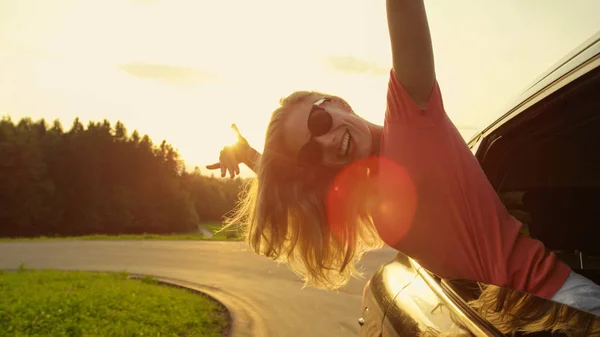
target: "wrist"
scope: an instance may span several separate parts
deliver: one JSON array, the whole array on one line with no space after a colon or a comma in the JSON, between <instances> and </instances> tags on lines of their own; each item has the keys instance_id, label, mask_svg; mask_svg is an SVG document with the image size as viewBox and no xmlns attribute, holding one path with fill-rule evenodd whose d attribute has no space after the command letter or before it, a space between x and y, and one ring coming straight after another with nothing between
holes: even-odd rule
<instances>
[{"instance_id":1,"label":"wrist","mask_svg":"<svg viewBox=\"0 0 600 337\"><path fill-rule=\"evenodd\" d=\"M249 147L247 151L246 150L242 158L241 162L249 166L253 165L258 160L259 156L259 155L258 151L257 151L251 147Z\"/></svg>"}]
</instances>

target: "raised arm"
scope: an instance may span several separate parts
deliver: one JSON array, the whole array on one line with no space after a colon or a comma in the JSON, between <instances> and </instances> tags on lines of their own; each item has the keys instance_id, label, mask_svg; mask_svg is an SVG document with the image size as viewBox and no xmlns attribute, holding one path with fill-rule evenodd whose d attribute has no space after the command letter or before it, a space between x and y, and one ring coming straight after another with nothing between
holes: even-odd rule
<instances>
[{"instance_id":1,"label":"raised arm","mask_svg":"<svg viewBox=\"0 0 600 337\"><path fill-rule=\"evenodd\" d=\"M435 70L431 38L424 4L422 0L387 0L387 14L391 45L394 71L397 77L413 100L421 109L426 108L435 80Z\"/></svg>"}]
</instances>

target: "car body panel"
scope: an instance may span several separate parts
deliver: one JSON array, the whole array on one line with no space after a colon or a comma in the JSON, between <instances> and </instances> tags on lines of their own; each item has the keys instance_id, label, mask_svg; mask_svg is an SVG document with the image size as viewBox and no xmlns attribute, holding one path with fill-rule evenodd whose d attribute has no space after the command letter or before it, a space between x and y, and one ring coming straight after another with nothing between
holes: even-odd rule
<instances>
[{"instance_id":1,"label":"car body panel","mask_svg":"<svg viewBox=\"0 0 600 337\"><path fill-rule=\"evenodd\" d=\"M402 254L398 254L396 258L380 267L373 275L365 288L362 304L362 310L360 319L363 324L360 330L359 336L380 336L381 332L381 325L385 315L385 311L393 304L395 296L399 293L415 279L416 274L411 271L412 267L408 258Z\"/></svg>"},{"instance_id":2,"label":"car body panel","mask_svg":"<svg viewBox=\"0 0 600 337\"><path fill-rule=\"evenodd\" d=\"M414 336L428 334L450 333L464 336L471 334L477 336L502 336L490 325L486 325L484 321L472 312L467 314L459 308L458 301L452 299L443 291L440 283L417 263L399 252L395 259L381 267L374 275L368 287L363 300L363 312L362 321L364 325L360 328L359 336ZM451 316L448 312L455 312ZM472 323L479 320L478 324Z\"/></svg>"},{"instance_id":3,"label":"car body panel","mask_svg":"<svg viewBox=\"0 0 600 337\"><path fill-rule=\"evenodd\" d=\"M404 272L414 274L414 279L397 294L394 299L393 304L387 311L382 326L382 337L402 336L406 335L410 336L428 334L436 334L440 332L449 333L461 333L466 335L467 331L454 321L455 318L448 314L448 309L447 305L440 296L434 292L425 276L420 273L418 265L414 264L409 268L404 266L401 267L408 269Z\"/></svg>"}]
</instances>

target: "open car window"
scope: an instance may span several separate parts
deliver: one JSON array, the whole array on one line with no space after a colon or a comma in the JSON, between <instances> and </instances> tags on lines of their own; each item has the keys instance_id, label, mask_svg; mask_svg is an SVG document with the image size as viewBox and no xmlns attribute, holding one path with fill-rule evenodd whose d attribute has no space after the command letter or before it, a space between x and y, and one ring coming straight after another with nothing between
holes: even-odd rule
<instances>
[{"instance_id":1,"label":"open car window","mask_svg":"<svg viewBox=\"0 0 600 337\"><path fill-rule=\"evenodd\" d=\"M600 97L600 67L548 97L487 137L492 139L485 151L485 156L480 158L482 167L510 214L523 223L522 234L530 236L543 242L548 249L553 251L573 269L598 283L600 279L600 246L597 241L600 236L600 187Z\"/></svg>"}]
</instances>

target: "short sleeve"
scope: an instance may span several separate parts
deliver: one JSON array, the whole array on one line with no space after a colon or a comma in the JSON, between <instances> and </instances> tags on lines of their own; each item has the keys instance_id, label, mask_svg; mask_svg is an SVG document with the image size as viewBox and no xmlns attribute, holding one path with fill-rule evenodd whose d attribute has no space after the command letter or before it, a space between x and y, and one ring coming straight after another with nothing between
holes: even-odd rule
<instances>
[{"instance_id":1,"label":"short sleeve","mask_svg":"<svg viewBox=\"0 0 600 337\"><path fill-rule=\"evenodd\" d=\"M388 87L385 121L392 123L404 123L424 127L430 127L435 125L435 120L445 115L440 89L437 80L435 80L426 109L420 109L410 96L402 84L397 78L393 69L391 69Z\"/></svg>"}]
</instances>

